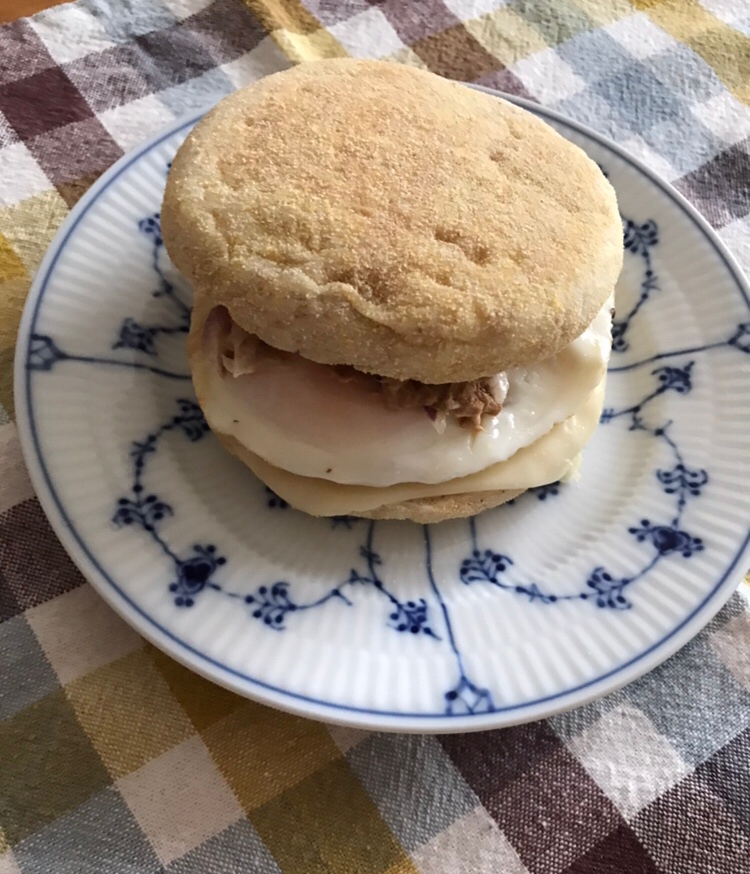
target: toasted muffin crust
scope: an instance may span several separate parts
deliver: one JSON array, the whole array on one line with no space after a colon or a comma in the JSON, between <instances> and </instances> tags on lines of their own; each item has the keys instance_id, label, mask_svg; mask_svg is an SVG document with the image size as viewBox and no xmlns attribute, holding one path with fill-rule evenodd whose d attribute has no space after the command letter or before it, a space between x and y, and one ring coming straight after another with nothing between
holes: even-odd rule
<instances>
[{"instance_id":1,"label":"toasted muffin crust","mask_svg":"<svg viewBox=\"0 0 750 874\"><path fill-rule=\"evenodd\" d=\"M435 384L473 380L554 354L585 330L612 290L622 265L621 227L614 192L595 163L541 120L512 104L420 70L386 62L338 59L305 64L266 78L223 99L193 130L174 158L162 206L162 230L169 256L193 284L200 312L223 303L239 325L271 345L325 364L348 364L368 373Z\"/></svg>"}]
</instances>

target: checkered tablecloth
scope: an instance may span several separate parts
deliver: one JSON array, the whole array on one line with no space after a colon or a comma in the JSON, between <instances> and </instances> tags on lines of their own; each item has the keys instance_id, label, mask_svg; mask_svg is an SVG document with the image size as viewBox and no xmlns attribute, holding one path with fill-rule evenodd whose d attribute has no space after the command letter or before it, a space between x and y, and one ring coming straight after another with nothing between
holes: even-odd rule
<instances>
[{"instance_id":1,"label":"checkered tablecloth","mask_svg":"<svg viewBox=\"0 0 750 874\"><path fill-rule=\"evenodd\" d=\"M29 282L49 241L72 205L105 167L175 117L211 103L235 87L298 60L344 54L384 57L530 97L606 133L671 181L703 211L746 268L750 266L750 7L745 0L509 0L247 0L82 0L0 28L0 874L118 874L122 872L338 874L527 874L747 874L750 870L750 599L740 592L700 636L664 666L608 699L546 722L478 735L404 737L326 727L251 704L196 677L144 642L109 610L77 572L48 527L23 469L13 417L11 363L17 325Z\"/></svg>"}]
</instances>

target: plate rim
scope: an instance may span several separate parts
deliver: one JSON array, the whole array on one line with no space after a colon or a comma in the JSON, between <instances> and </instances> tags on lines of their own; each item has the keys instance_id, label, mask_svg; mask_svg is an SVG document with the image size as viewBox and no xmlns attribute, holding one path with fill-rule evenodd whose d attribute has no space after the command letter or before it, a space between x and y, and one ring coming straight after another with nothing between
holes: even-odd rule
<instances>
[{"instance_id":1,"label":"plate rim","mask_svg":"<svg viewBox=\"0 0 750 874\"><path fill-rule=\"evenodd\" d=\"M70 236L103 190L142 156L184 128L194 125L211 107L180 118L121 157L91 186L70 212L53 237L31 283L19 325L14 361L14 397L17 429L23 457L37 498L50 524L69 556L100 597L146 640L195 673L246 698L301 716L356 728L407 733L455 733L488 730L543 719L584 705L621 688L661 665L705 627L729 599L742 580L737 571L740 561L750 558L750 527L730 564L699 604L672 630L637 655L600 676L563 691L518 704L497 707L489 713L452 716L386 711L322 701L318 698L285 690L229 667L182 640L137 605L101 565L74 526L58 496L40 448L31 402L31 371L26 367L31 330L36 320L51 273ZM633 166L687 215L723 263L750 310L750 285L737 261L706 219L669 183L619 145L581 123L534 102L484 86L462 82L466 86L513 103L575 131L592 140Z\"/></svg>"}]
</instances>

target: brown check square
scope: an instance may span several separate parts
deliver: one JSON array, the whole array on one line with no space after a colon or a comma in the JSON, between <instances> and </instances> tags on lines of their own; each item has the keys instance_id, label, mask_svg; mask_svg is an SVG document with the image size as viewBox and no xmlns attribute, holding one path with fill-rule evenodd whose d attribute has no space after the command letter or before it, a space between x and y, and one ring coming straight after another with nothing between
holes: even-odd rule
<instances>
[{"instance_id":1,"label":"brown check square","mask_svg":"<svg viewBox=\"0 0 750 874\"><path fill-rule=\"evenodd\" d=\"M0 591L6 590L3 599L5 608L10 610L15 602L23 611L83 584L84 579L65 552L49 525L36 499L30 499L15 506L0 516Z\"/></svg>"},{"instance_id":2,"label":"brown check square","mask_svg":"<svg viewBox=\"0 0 750 874\"><path fill-rule=\"evenodd\" d=\"M216 66L232 61L255 48L265 38L266 33L257 21L243 5L233 0L217 0L208 7L198 12L183 23L182 28L193 33L199 38L204 49L212 58Z\"/></svg>"},{"instance_id":3,"label":"brown check square","mask_svg":"<svg viewBox=\"0 0 750 874\"><path fill-rule=\"evenodd\" d=\"M27 143L29 150L55 185L70 183L92 174L101 173L124 153L98 119L92 117L85 120L70 124L37 137Z\"/></svg>"},{"instance_id":4,"label":"brown check square","mask_svg":"<svg viewBox=\"0 0 750 874\"><path fill-rule=\"evenodd\" d=\"M377 0L370 5L377 6L390 22L394 29L406 44L411 44L419 40L460 24L460 20L449 10L442 0L419 0L419 2L405 3L400 0Z\"/></svg>"},{"instance_id":5,"label":"brown check square","mask_svg":"<svg viewBox=\"0 0 750 874\"><path fill-rule=\"evenodd\" d=\"M443 736L440 740L444 748L458 768L465 780L484 804L525 771L562 748L562 743L545 721L473 735L452 734Z\"/></svg>"},{"instance_id":6,"label":"brown check square","mask_svg":"<svg viewBox=\"0 0 750 874\"><path fill-rule=\"evenodd\" d=\"M420 39L411 45L413 52L424 61L428 68L433 72L450 79L472 82L485 75L503 68L502 62L485 49L463 24L458 25Z\"/></svg>"},{"instance_id":7,"label":"brown check square","mask_svg":"<svg viewBox=\"0 0 750 874\"><path fill-rule=\"evenodd\" d=\"M0 563L0 622L3 622L23 612Z\"/></svg>"},{"instance_id":8,"label":"brown check square","mask_svg":"<svg viewBox=\"0 0 750 874\"><path fill-rule=\"evenodd\" d=\"M578 761L564 747L531 766L522 759L518 766L523 773L484 804L513 845L531 874L559 874L574 861L623 824L623 820L612 803Z\"/></svg>"},{"instance_id":9,"label":"brown check square","mask_svg":"<svg viewBox=\"0 0 750 874\"><path fill-rule=\"evenodd\" d=\"M151 93L152 89L146 74L150 61L146 53L138 46L127 44L106 49L100 52L83 57L64 65L63 69L95 112L102 112L135 100Z\"/></svg>"},{"instance_id":10,"label":"brown check square","mask_svg":"<svg viewBox=\"0 0 750 874\"><path fill-rule=\"evenodd\" d=\"M216 64L210 53L206 49L201 39L184 24L179 24L166 30L156 31L135 38L134 43L148 57L149 63L143 70L152 91L156 92L183 83L215 68Z\"/></svg>"},{"instance_id":11,"label":"brown check square","mask_svg":"<svg viewBox=\"0 0 750 874\"><path fill-rule=\"evenodd\" d=\"M63 70L58 67L52 67L27 77L0 86L0 110L21 139L25 141L69 124L93 117L93 111Z\"/></svg>"},{"instance_id":12,"label":"brown check square","mask_svg":"<svg viewBox=\"0 0 750 874\"><path fill-rule=\"evenodd\" d=\"M733 813L746 835L750 838L750 727L736 737L696 769L696 779L723 800L729 811Z\"/></svg>"},{"instance_id":13,"label":"brown check square","mask_svg":"<svg viewBox=\"0 0 750 874\"><path fill-rule=\"evenodd\" d=\"M0 85L26 78L46 69L55 66L55 62L36 32L25 19L20 19L0 27Z\"/></svg>"},{"instance_id":14,"label":"brown check square","mask_svg":"<svg viewBox=\"0 0 750 874\"><path fill-rule=\"evenodd\" d=\"M623 824L579 858L565 870L564 874L627 874L661 874L661 870L656 865L629 826Z\"/></svg>"},{"instance_id":15,"label":"brown check square","mask_svg":"<svg viewBox=\"0 0 750 874\"><path fill-rule=\"evenodd\" d=\"M708 218L714 227L719 228L737 218L750 214L750 137L746 139L722 152L714 158L678 181L675 186L699 208Z\"/></svg>"},{"instance_id":16,"label":"brown check square","mask_svg":"<svg viewBox=\"0 0 750 874\"><path fill-rule=\"evenodd\" d=\"M717 874L721 872L744 874L750 870L750 841L733 814L722 800L693 774L659 798L637 816L632 823L634 830L659 867L666 872L678 871L693 874Z\"/></svg>"}]
</instances>

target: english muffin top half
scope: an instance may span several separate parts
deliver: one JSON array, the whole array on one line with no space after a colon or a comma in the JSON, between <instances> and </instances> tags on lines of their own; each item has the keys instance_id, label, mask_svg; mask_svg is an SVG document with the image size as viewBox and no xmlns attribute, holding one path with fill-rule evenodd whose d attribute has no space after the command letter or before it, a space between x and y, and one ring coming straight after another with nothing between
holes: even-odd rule
<instances>
[{"instance_id":1,"label":"english muffin top half","mask_svg":"<svg viewBox=\"0 0 750 874\"><path fill-rule=\"evenodd\" d=\"M583 332L611 294L622 265L622 233L614 191L595 163L541 120L510 103L410 67L385 62L340 59L306 64L266 78L229 96L199 122L177 154L168 177L161 218L165 245L176 267L192 282L196 297L195 332L212 306L225 305L235 322L270 345L324 364L348 364L367 373L434 384L474 380L553 355Z\"/></svg>"}]
</instances>

